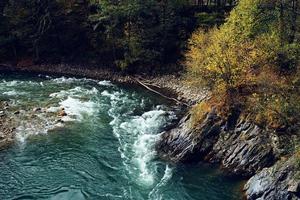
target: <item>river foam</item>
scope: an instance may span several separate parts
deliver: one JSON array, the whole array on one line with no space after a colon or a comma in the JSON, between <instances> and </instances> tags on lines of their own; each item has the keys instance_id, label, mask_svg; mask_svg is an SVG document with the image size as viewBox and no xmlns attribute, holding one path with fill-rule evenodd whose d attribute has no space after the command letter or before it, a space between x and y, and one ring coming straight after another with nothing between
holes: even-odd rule
<instances>
[{"instance_id":1,"label":"river foam","mask_svg":"<svg viewBox=\"0 0 300 200\"><path fill-rule=\"evenodd\" d=\"M37 82L15 81L5 82L5 86L9 86L10 91L5 91L2 95L8 95L12 98L17 97L17 90L20 84L27 89L32 87L35 88L35 95L39 96L43 95L45 96L40 98L43 104L48 106L38 109L31 108L23 111L15 117L19 119L19 124L16 130L16 138L20 143L25 145L28 138L38 135L48 134L49 130L65 127L65 123L85 123L96 119L99 113L106 114L111 118L109 124L115 137L119 144L118 150L125 170L123 172L126 177L140 187L149 189L153 188L151 196L159 195L159 187L171 177L171 169L167 168L163 177L157 177L158 164L155 160L156 156L156 152L154 146L159 137L160 130L165 125L175 117L174 113L167 111L161 106L157 106L147 107L147 100L139 96L135 93L129 93L116 87L109 81L102 81L98 82L88 79L64 78L66 77L56 78L47 77L46 80ZM16 106L26 103L26 97L20 101L16 101ZM131 189L123 188L125 197L130 193ZM60 87L66 84L66 88ZM146 110L140 113L138 110ZM60 115L61 112L66 114ZM46 95L49 89L48 95Z\"/></svg>"},{"instance_id":2,"label":"river foam","mask_svg":"<svg viewBox=\"0 0 300 200\"><path fill-rule=\"evenodd\" d=\"M103 91L102 95L110 98L111 106L109 110L109 114L113 119L110 123L113 129L113 132L119 141L120 146L119 149L125 167L128 172L128 174L133 176L132 179L139 185L143 187L153 187L157 181L157 163L153 161L156 157L156 153L154 146L159 137L159 134L161 127L176 116L171 112L164 111L160 106L158 106L149 111L145 112L141 116L136 115L132 116L132 112L125 112L121 115L119 110L125 109L121 106L128 106L128 102L132 101L132 104L137 103L131 98L126 97L120 92L109 93L108 91ZM144 101L140 101L140 106L144 106ZM135 138L129 142L128 138Z\"/></svg>"},{"instance_id":3,"label":"river foam","mask_svg":"<svg viewBox=\"0 0 300 200\"><path fill-rule=\"evenodd\" d=\"M164 101L142 90L137 91L129 87L120 87L107 81L98 81L87 79L67 78L63 77L59 78L41 76L37 77L13 77L5 76L6 80L0 80L0 97L6 101L8 117L14 119L16 130L16 143L6 150L0 152L0 172L1 176L0 187L0 199L122 199L129 200L134 199L143 200L188 199L221 199L232 200L241 198L232 198L232 187L223 179L213 173L196 166L192 169L169 165L157 159L157 153L154 147L156 142L160 136L160 132L176 117ZM27 92L23 95L8 95L10 91L21 92Z\"/></svg>"}]
</instances>

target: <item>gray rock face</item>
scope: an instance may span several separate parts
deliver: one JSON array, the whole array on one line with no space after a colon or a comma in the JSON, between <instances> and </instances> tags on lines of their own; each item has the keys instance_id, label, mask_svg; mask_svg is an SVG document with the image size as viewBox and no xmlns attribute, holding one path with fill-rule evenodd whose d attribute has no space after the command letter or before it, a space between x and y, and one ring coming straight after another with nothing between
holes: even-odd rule
<instances>
[{"instance_id":1,"label":"gray rock face","mask_svg":"<svg viewBox=\"0 0 300 200\"><path fill-rule=\"evenodd\" d=\"M246 198L252 200L291 200L300 199L300 174L298 165L295 156L285 161L280 161L276 162L280 156L286 154L286 150L293 141L292 135L278 135L273 132L265 130L252 123L236 119L237 120L223 120L213 111L208 113L206 119L196 127L191 128L190 124L190 115L185 116L179 123L178 127L169 131L163 133L161 138L156 147L160 157L175 162L192 162L204 160L214 163L220 163L222 167L231 174L247 177L251 177L244 188Z\"/></svg>"},{"instance_id":2,"label":"gray rock face","mask_svg":"<svg viewBox=\"0 0 300 200\"><path fill-rule=\"evenodd\" d=\"M300 199L300 189L299 184L300 186L299 172L294 162L294 158L290 158L288 161L283 161L279 162L274 166L269 168L265 168L257 174L250 179L246 184L244 188L246 195L247 199L254 200L260 199L263 200L293 200Z\"/></svg>"},{"instance_id":3,"label":"gray rock face","mask_svg":"<svg viewBox=\"0 0 300 200\"><path fill-rule=\"evenodd\" d=\"M232 175L240 175L248 177L253 175L258 171L273 164L276 160L274 149L272 142L271 134L263 130L256 125L245 122L239 122L229 129L226 122L221 120L213 110L211 113L208 113L206 119L199 125L195 128L191 129L189 125L189 116L187 116L181 120L178 127L168 132L163 133L161 139L157 145L157 149L161 157L175 162L186 162L204 160L215 163L221 163L223 168L228 170Z\"/></svg>"},{"instance_id":4,"label":"gray rock face","mask_svg":"<svg viewBox=\"0 0 300 200\"><path fill-rule=\"evenodd\" d=\"M214 145L214 147L209 156L211 162L220 162L225 169L229 169L231 173L248 177L254 175L258 171L266 167L270 166L275 163L276 158L273 143L272 145L271 133L267 133L256 125L245 122L240 122L233 130L227 131L222 131L218 140Z\"/></svg>"},{"instance_id":5,"label":"gray rock face","mask_svg":"<svg viewBox=\"0 0 300 200\"><path fill-rule=\"evenodd\" d=\"M197 161L203 159L211 151L219 136L221 130L219 122L220 122L220 118L213 112L209 113L204 121L198 127L191 129L189 121L190 115L185 116L179 123L178 127L162 134L162 136L156 147L160 156L164 159L170 160L174 162L186 162Z\"/></svg>"}]
</instances>

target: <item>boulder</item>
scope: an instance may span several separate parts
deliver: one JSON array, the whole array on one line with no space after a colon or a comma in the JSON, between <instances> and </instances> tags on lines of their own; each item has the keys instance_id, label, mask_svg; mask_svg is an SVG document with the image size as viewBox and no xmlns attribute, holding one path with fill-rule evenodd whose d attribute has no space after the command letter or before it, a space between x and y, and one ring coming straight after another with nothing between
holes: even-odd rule
<instances>
[{"instance_id":1,"label":"boulder","mask_svg":"<svg viewBox=\"0 0 300 200\"><path fill-rule=\"evenodd\" d=\"M269 168L265 168L251 178L249 180L244 187L246 198L250 200L262 199L263 200L293 200L300 199L299 186L299 173L298 175L299 170L296 165L294 161L295 160L292 156L288 161L280 161L273 166Z\"/></svg>"}]
</instances>

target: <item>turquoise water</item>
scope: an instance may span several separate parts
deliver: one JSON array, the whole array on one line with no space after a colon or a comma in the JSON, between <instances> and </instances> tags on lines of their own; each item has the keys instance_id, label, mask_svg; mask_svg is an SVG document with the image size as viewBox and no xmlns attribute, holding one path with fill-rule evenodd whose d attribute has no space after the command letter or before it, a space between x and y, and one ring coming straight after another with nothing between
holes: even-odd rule
<instances>
[{"instance_id":1,"label":"turquoise water","mask_svg":"<svg viewBox=\"0 0 300 200\"><path fill-rule=\"evenodd\" d=\"M231 199L241 199L239 182L226 177L217 169L202 164L187 166L169 164L159 160L154 149L154 145L158 138L161 131L176 119L176 108L164 100L140 88L134 88L113 84L108 81L98 81L87 79L65 78L54 78L47 76L6 75L0 75L0 99L9 101L12 111L19 110L20 114L10 116L16 120L16 141L13 146L0 152L0 199L102 199L167 200L218 199L222 200ZM63 109L67 116L58 115Z\"/></svg>"}]
</instances>

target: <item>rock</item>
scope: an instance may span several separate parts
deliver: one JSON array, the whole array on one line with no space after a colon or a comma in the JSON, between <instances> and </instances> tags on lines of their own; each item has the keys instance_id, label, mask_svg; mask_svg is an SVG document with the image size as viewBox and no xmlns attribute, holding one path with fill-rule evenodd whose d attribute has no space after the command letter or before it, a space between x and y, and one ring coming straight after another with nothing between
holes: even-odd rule
<instances>
[{"instance_id":1,"label":"rock","mask_svg":"<svg viewBox=\"0 0 300 200\"><path fill-rule=\"evenodd\" d=\"M20 111L15 111L14 114L16 115L20 114Z\"/></svg>"},{"instance_id":2,"label":"rock","mask_svg":"<svg viewBox=\"0 0 300 200\"><path fill-rule=\"evenodd\" d=\"M272 133L262 129L252 123L236 120L231 115L229 120L221 119L213 109L207 116L205 120L195 127L191 127L190 116L188 115L183 118L179 123L177 128L171 130L163 133L156 146L158 154L161 158L176 162L196 162L201 160L205 160L214 163L220 163L222 166L229 174L249 177L266 167L268 167L274 164L277 158L272 141Z\"/></svg>"},{"instance_id":3,"label":"rock","mask_svg":"<svg viewBox=\"0 0 300 200\"><path fill-rule=\"evenodd\" d=\"M246 198L250 200L262 199L263 200L295 200L300 198L299 189L299 178L297 178L296 174L298 170L293 158L291 158L287 161L281 161L269 168L265 168L255 175L248 181L244 187Z\"/></svg>"},{"instance_id":4,"label":"rock","mask_svg":"<svg viewBox=\"0 0 300 200\"><path fill-rule=\"evenodd\" d=\"M42 110L40 107L36 107L38 108L33 108L33 112L38 112Z\"/></svg>"},{"instance_id":5,"label":"rock","mask_svg":"<svg viewBox=\"0 0 300 200\"><path fill-rule=\"evenodd\" d=\"M198 161L204 158L209 152L218 138L220 131L220 126L218 122L220 122L219 118L213 110L212 112L208 114L204 122L195 128L190 128L190 115L185 116L179 123L178 127L162 134L162 136L156 147L160 157L176 162L189 162Z\"/></svg>"},{"instance_id":6,"label":"rock","mask_svg":"<svg viewBox=\"0 0 300 200\"><path fill-rule=\"evenodd\" d=\"M59 119L55 122L58 123L63 123L65 122L61 119Z\"/></svg>"},{"instance_id":7,"label":"rock","mask_svg":"<svg viewBox=\"0 0 300 200\"><path fill-rule=\"evenodd\" d=\"M247 177L251 176L265 167L268 167L275 163L276 159L274 152L270 135L271 134L255 125L250 123L244 122L240 122L233 130L229 131L222 131L219 139L215 144L212 150L208 156L210 162L221 162L223 168L228 169L229 172L235 175L241 175Z\"/></svg>"},{"instance_id":8,"label":"rock","mask_svg":"<svg viewBox=\"0 0 300 200\"><path fill-rule=\"evenodd\" d=\"M67 114L64 110L63 108L58 114L59 117L63 117L68 115Z\"/></svg>"},{"instance_id":9,"label":"rock","mask_svg":"<svg viewBox=\"0 0 300 200\"><path fill-rule=\"evenodd\" d=\"M300 180L291 180L288 184L288 190L289 192L298 193L300 192Z\"/></svg>"}]
</instances>

